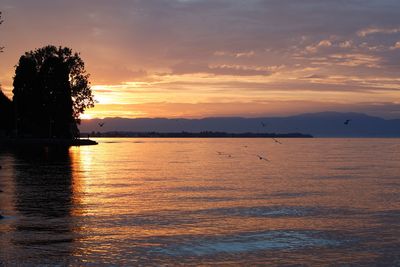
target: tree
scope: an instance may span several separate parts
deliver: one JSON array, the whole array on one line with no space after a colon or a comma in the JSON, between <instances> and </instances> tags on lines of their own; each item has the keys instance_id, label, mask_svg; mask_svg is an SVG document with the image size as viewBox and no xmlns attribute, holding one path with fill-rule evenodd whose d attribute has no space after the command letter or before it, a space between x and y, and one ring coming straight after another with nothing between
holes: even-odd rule
<instances>
[{"instance_id":1,"label":"tree","mask_svg":"<svg viewBox=\"0 0 400 267\"><path fill-rule=\"evenodd\" d=\"M84 63L78 53L74 53L70 48L50 46L46 46L26 53L21 57L15 71L14 81L13 100L16 112L16 129L19 135L27 135L35 137L75 137L78 133L77 123L80 123L79 117L86 109L94 106L94 101L89 80L89 74L86 73Z\"/></svg>"},{"instance_id":2,"label":"tree","mask_svg":"<svg viewBox=\"0 0 400 267\"><path fill-rule=\"evenodd\" d=\"M10 135L13 127L14 116L13 115L13 106L11 101L3 92L0 87L0 136L4 135Z\"/></svg>"}]
</instances>

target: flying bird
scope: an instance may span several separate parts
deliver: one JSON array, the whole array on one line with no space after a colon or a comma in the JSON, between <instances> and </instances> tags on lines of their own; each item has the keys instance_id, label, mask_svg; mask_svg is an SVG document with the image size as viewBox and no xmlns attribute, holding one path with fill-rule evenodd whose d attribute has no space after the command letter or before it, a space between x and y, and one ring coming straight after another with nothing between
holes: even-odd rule
<instances>
[{"instance_id":1,"label":"flying bird","mask_svg":"<svg viewBox=\"0 0 400 267\"><path fill-rule=\"evenodd\" d=\"M343 123L346 125L348 125L351 120L349 119L348 119Z\"/></svg>"},{"instance_id":2,"label":"flying bird","mask_svg":"<svg viewBox=\"0 0 400 267\"><path fill-rule=\"evenodd\" d=\"M280 141L274 138L272 138L275 143L282 144Z\"/></svg>"},{"instance_id":3,"label":"flying bird","mask_svg":"<svg viewBox=\"0 0 400 267\"><path fill-rule=\"evenodd\" d=\"M104 126L104 123L98 123L99 126L102 127Z\"/></svg>"},{"instance_id":4,"label":"flying bird","mask_svg":"<svg viewBox=\"0 0 400 267\"><path fill-rule=\"evenodd\" d=\"M266 158L262 156L258 155L256 155L259 159L260 160L268 161L268 162L270 161Z\"/></svg>"},{"instance_id":5,"label":"flying bird","mask_svg":"<svg viewBox=\"0 0 400 267\"><path fill-rule=\"evenodd\" d=\"M232 157L232 155L224 152L218 151L216 151L218 155L225 156L226 156L230 158Z\"/></svg>"}]
</instances>

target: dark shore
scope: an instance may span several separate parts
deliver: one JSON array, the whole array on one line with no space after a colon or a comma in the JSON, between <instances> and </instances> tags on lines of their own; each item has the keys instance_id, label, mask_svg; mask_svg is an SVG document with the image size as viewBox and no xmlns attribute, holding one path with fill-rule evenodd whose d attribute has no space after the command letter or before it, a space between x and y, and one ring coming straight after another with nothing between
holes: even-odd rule
<instances>
[{"instance_id":1,"label":"dark shore","mask_svg":"<svg viewBox=\"0 0 400 267\"><path fill-rule=\"evenodd\" d=\"M128 137L151 138L313 138L313 136L309 134L295 133L283 133L285 134L277 133L250 133L252 132L244 133L238 133L216 132L209 131L199 132L118 132L115 131L111 132L100 132L88 134L89 133L82 133L81 137L85 137L89 135L92 137Z\"/></svg>"},{"instance_id":2,"label":"dark shore","mask_svg":"<svg viewBox=\"0 0 400 267\"><path fill-rule=\"evenodd\" d=\"M9 147L14 147L45 146L57 146L59 147L80 146L97 145L97 142L89 139L75 139L45 138L7 138L3 139L0 139L0 146Z\"/></svg>"}]
</instances>

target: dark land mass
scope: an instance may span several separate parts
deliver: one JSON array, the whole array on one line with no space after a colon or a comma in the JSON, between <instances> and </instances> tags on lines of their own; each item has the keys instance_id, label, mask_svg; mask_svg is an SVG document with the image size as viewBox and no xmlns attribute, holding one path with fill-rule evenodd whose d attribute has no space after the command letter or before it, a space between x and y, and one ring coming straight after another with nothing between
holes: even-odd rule
<instances>
[{"instance_id":1,"label":"dark land mass","mask_svg":"<svg viewBox=\"0 0 400 267\"><path fill-rule=\"evenodd\" d=\"M108 132L102 133L98 132L94 132L90 134L86 133L82 133L82 138L89 135L92 137L129 137L152 138L312 138L313 136L308 134L294 133L281 134L271 133L237 133L215 132L210 132L206 131L204 132L172 132L168 133L156 132Z\"/></svg>"},{"instance_id":2,"label":"dark land mass","mask_svg":"<svg viewBox=\"0 0 400 267\"><path fill-rule=\"evenodd\" d=\"M94 106L94 101L87 74L84 67L84 63L79 54L66 47L49 45L23 54L15 67L15 74L13 84L13 96L11 100L0 90L0 147L30 147L34 146L45 147L65 147L98 144L93 140L78 140L79 132L78 128L79 116L86 109Z\"/></svg>"},{"instance_id":3,"label":"dark land mass","mask_svg":"<svg viewBox=\"0 0 400 267\"><path fill-rule=\"evenodd\" d=\"M203 132L220 132L237 134L244 133L276 133L277 135L288 133L306 133L316 137L400 137L400 119L385 119L358 113L322 112L283 117L265 117L253 118L231 117L220 117L197 119L177 119L155 118L140 118L136 119L120 118L109 118L101 119L83 120L79 127L81 131L86 133L97 132L105 133L110 132L132 132L136 133L141 132L173 133L188 132L198 133ZM344 123L349 120L347 124Z\"/></svg>"},{"instance_id":4,"label":"dark land mass","mask_svg":"<svg viewBox=\"0 0 400 267\"><path fill-rule=\"evenodd\" d=\"M99 144L95 141L87 139L72 139L68 138L64 139L56 138L0 138L0 147L62 147L79 146L96 145Z\"/></svg>"}]
</instances>

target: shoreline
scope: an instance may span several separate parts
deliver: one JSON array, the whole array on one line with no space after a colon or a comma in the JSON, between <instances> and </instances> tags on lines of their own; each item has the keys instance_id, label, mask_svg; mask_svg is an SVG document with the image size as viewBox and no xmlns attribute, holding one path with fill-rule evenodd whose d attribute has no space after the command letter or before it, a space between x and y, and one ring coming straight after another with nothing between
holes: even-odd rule
<instances>
[{"instance_id":1,"label":"shoreline","mask_svg":"<svg viewBox=\"0 0 400 267\"><path fill-rule=\"evenodd\" d=\"M88 139L71 139L49 138L6 138L4 139L0 139L0 146L10 147L29 146L62 146L66 147L75 146L84 146L95 145L99 144L96 141Z\"/></svg>"},{"instance_id":2,"label":"shoreline","mask_svg":"<svg viewBox=\"0 0 400 267\"><path fill-rule=\"evenodd\" d=\"M115 131L111 132L102 132L94 133L82 133L81 138L89 136L93 138L157 138L312 138L315 137L309 134L295 133L286 133L282 134L272 133L238 133L216 132L120 132Z\"/></svg>"}]
</instances>

